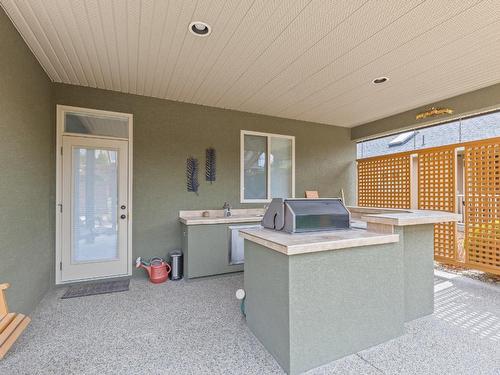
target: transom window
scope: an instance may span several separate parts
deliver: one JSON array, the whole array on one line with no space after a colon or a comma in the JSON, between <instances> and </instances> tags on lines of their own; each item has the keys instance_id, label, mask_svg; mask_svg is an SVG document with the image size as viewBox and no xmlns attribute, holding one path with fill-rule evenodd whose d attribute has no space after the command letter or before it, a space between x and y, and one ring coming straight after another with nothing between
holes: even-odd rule
<instances>
[{"instance_id":1,"label":"transom window","mask_svg":"<svg viewBox=\"0 0 500 375\"><path fill-rule=\"evenodd\" d=\"M241 203L249 203L268 202L273 198L287 198L294 197L295 193L295 137L291 136L254 132L241 130Z\"/></svg>"}]
</instances>

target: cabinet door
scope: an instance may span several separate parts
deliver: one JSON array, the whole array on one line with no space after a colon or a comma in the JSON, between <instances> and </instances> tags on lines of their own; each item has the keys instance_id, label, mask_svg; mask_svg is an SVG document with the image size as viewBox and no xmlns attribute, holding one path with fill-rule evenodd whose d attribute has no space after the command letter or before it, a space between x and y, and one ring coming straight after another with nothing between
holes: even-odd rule
<instances>
[{"instance_id":1,"label":"cabinet door","mask_svg":"<svg viewBox=\"0 0 500 375\"><path fill-rule=\"evenodd\" d=\"M198 225L188 226L187 250L188 256L185 260L187 264L185 269L188 278L199 277L241 271L243 270L243 264L229 265L230 235L229 225L225 224L214 224L212 225Z\"/></svg>"}]
</instances>

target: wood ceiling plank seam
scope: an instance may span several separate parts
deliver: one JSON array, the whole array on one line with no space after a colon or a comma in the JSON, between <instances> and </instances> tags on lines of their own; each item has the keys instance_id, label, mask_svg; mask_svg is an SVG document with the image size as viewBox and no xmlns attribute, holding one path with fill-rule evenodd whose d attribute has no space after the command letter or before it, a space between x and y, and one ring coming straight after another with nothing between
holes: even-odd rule
<instances>
[{"instance_id":1,"label":"wood ceiling plank seam","mask_svg":"<svg viewBox=\"0 0 500 375\"><path fill-rule=\"evenodd\" d=\"M187 35L187 30L178 25L180 24L189 23L192 18L193 14L199 0L197 0L192 9L184 7L185 2L183 2L183 6L181 8L181 12L179 18L184 22L177 22L177 26L173 38L173 42L172 55L176 57L172 60L172 64L168 65L165 71L167 75L166 79L166 83L163 91L160 95L161 98L169 98L168 94L170 82L171 82L177 63L180 54L182 50L185 39ZM192 2L187 4L192 6ZM176 36L180 36L180 38L176 38Z\"/></svg>"},{"instance_id":2,"label":"wood ceiling plank seam","mask_svg":"<svg viewBox=\"0 0 500 375\"><path fill-rule=\"evenodd\" d=\"M150 66L147 71L148 74L144 88L145 95L154 96L153 89L154 83L157 77L156 72L158 68L159 59L161 47L163 46L165 33L167 26L168 12L170 4L170 1L162 1L158 4L164 7L155 12L155 16L160 18L163 22L160 23L160 29L155 32L152 31L152 35L153 35L159 40L152 48L150 44L148 60L150 62ZM153 56L150 55L153 50L155 52ZM152 28L153 31L156 28ZM158 22L155 23L157 26Z\"/></svg>"},{"instance_id":3,"label":"wood ceiling plank seam","mask_svg":"<svg viewBox=\"0 0 500 375\"><path fill-rule=\"evenodd\" d=\"M234 36L236 32L239 28L242 22L253 7L256 1L257 0L251 0L250 4L247 6L242 17L239 20L237 28L233 28L233 31L228 35L224 44L221 50L221 52L225 49L230 41ZM243 2L243 1L238 2L238 6L233 8L234 10L233 12L226 23L226 26L232 22L233 22L235 15L236 12L239 8ZM220 56L220 52L212 66L213 69L214 65L215 67ZM226 34L222 33L220 34L226 36L224 35ZM167 97L172 97L169 95L167 95ZM210 68L209 72L212 70ZM187 32L186 35L187 37ZM169 84L170 86L170 81Z\"/></svg>"},{"instance_id":4,"label":"wood ceiling plank seam","mask_svg":"<svg viewBox=\"0 0 500 375\"><path fill-rule=\"evenodd\" d=\"M293 53L289 60L283 58L282 54L278 53L272 61L266 64L266 69L261 69L259 64L254 64L242 77L253 75L251 80L246 80L258 85L258 81L263 80L264 84L275 76L282 66L287 66L310 49L312 45L316 44L317 38L312 39L311 36L314 36L314 28L309 28L307 33L302 33L300 27L293 28L292 32L299 33L298 38L287 38L294 41L294 44L301 47L297 54L295 48L285 48ZM240 81L233 83L233 88L228 91L228 97L233 100L244 95L248 96L247 92L252 91L249 95L252 95L256 89L251 89L243 82L240 86L235 85ZM371 0L366 0L352 11L348 13L330 28L321 36L321 39L332 32L341 24L345 22L355 13ZM323 12L323 17L316 20L314 27L320 29L320 24L322 23L330 25L330 22L326 22L325 17L330 14ZM266 74L270 71L271 78L265 77L256 77L252 69L260 74ZM238 108L246 100L244 99L230 105L233 108ZM280 49L269 49L271 54ZM297 23L304 20L297 18ZM285 49L280 41L280 48ZM304 15L306 21L310 18ZM285 33L288 29L282 35L286 38ZM234 88L235 92L230 92ZM228 100L226 97L226 107ZM337 14L340 12L334 12Z\"/></svg>"},{"instance_id":5,"label":"wood ceiling plank seam","mask_svg":"<svg viewBox=\"0 0 500 375\"><path fill-rule=\"evenodd\" d=\"M80 37L89 48L87 49L91 50L91 55L90 59L97 68L94 72L99 79L97 80L97 87L103 89L111 90L113 86L107 82L106 76L100 54L101 52L99 47L95 40L94 27L91 15L87 7L87 1L85 0L75 2L78 7L73 12L76 21L79 25L77 28Z\"/></svg>"},{"instance_id":6,"label":"wood ceiling plank seam","mask_svg":"<svg viewBox=\"0 0 500 375\"><path fill-rule=\"evenodd\" d=\"M349 91L353 91L355 89L350 89L352 90L347 90ZM393 71L392 73L394 76L395 72L394 74L395 71ZM308 112L309 112L309 111L308 110Z\"/></svg>"},{"instance_id":7,"label":"wood ceiling plank seam","mask_svg":"<svg viewBox=\"0 0 500 375\"><path fill-rule=\"evenodd\" d=\"M270 88L263 87L253 96L259 98L266 98L265 107L261 110L267 110L267 108L276 104L276 102L282 100L283 96L288 94L294 97L298 96L294 90L299 91L303 96L303 91L300 87L301 84L308 84L309 80L331 70L336 71L335 65L346 66L351 66L339 64L339 60L341 60L352 53L371 40L390 29L394 25L405 17L409 16L413 11L426 2L424 0L410 7L396 17L391 19L380 28L373 32L369 35L358 40L356 44L352 45L350 43L346 50L332 56L334 60L330 60L318 67L312 66L316 61L319 62L326 60L321 56L314 56L315 51L311 49L310 53L315 57L311 61L305 64L297 60L295 66L290 65L279 74L274 80L282 80L273 85L266 85ZM277 113L281 111L285 111L290 107L298 108L296 105L288 105L288 107L280 107ZM286 70L295 69L287 75L298 79L292 82L286 75ZM328 54L327 50L324 46L318 45L320 53ZM325 79L318 79L319 84L323 88L329 86L325 83ZM301 58L302 61L309 57L305 53ZM302 70L304 65L308 66L307 70ZM340 35L346 34L346 32L339 31ZM377 25L383 23L378 21ZM347 24L347 28L352 27ZM387 11L382 13L391 13Z\"/></svg>"},{"instance_id":8,"label":"wood ceiling plank seam","mask_svg":"<svg viewBox=\"0 0 500 375\"><path fill-rule=\"evenodd\" d=\"M104 87L104 82L102 76L101 77L96 73L96 69L88 44L81 34L81 30L79 26L78 18L73 7L67 7L68 11L68 16L71 17L72 22L68 23L71 25L71 30L74 30L76 38L80 41L83 50L84 50L93 79L94 83L94 87ZM102 81L102 84L99 84L99 77ZM63 7L59 6L61 10L65 8ZM82 58L80 55L80 61Z\"/></svg>"},{"instance_id":9,"label":"wood ceiling plank seam","mask_svg":"<svg viewBox=\"0 0 500 375\"><path fill-rule=\"evenodd\" d=\"M408 109L402 109L402 111L408 110L420 106L418 103L424 99L426 103L430 103L442 100L457 95L462 90L454 91L449 91L444 84L446 81L452 88L456 87L456 82L445 75L450 74L456 74L456 71L444 70L439 75L439 82L442 89L439 96L433 96L431 97L425 96L418 92L407 90L409 92L406 95L412 98L417 98L416 101L408 103ZM488 61L493 56L498 56L500 53L500 44L498 41L490 44L496 48L488 48L480 47L471 52L483 52L477 54L475 58L468 65L463 68L463 73L468 72L474 72L474 68L478 65L480 66L484 64L483 60ZM361 103L356 106L370 107L373 103L371 95L367 95L358 100L344 105L341 107L345 107L361 102ZM404 96L399 92L398 92L381 99L386 101L385 102L379 103L378 101L377 106L387 106L397 98ZM435 68L426 69L425 72L414 77L408 78L408 80L412 80L415 84L419 82L426 87L425 82L428 80L421 80L417 79L420 75L427 74ZM498 82L498 79L492 80L485 81L481 84L466 88L471 90L475 88L478 89ZM482 78L475 76L467 78L473 83L477 82ZM324 117L316 117L315 120L319 120L324 122ZM384 114L379 118L384 118L391 115L389 114ZM496 73L500 73L500 69L496 66ZM435 90L430 89L430 93L435 93ZM460 60L463 56L457 58L454 60ZM351 108L346 112L352 113ZM487 77L488 77L488 74L482 74ZM359 124L363 123L361 120Z\"/></svg>"},{"instance_id":10,"label":"wood ceiling plank seam","mask_svg":"<svg viewBox=\"0 0 500 375\"><path fill-rule=\"evenodd\" d=\"M170 61L171 54L171 50L173 50L173 46L175 41L175 37L178 31L179 27L179 21L183 12L184 6L187 2L181 2L179 7L179 2L174 2L174 5L178 5L174 8L176 12L169 12L172 16L174 20L174 27L172 31L168 42L168 52L165 59L166 62L160 72L160 79L155 81L155 84L158 84L156 92L153 88L156 93L155 96L160 98L164 98L163 94L165 89L166 83L165 75L167 70L168 65ZM167 50L167 48L163 49Z\"/></svg>"},{"instance_id":11,"label":"wood ceiling plank seam","mask_svg":"<svg viewBox=\"0 0 500 375\"><path fill-rule=\"evenodd\" d=\"M219 105L221 99L225 96L227 92L232 86L229 82L234 82L240 79L247 69L258 60L286 29L300 14L313 0L310 0L301 7L299 11L287 24L287 25L279 29L278 33L272 39L261 51L257 53L253 59L246 59L247 63L243 65L243 69L240 69L238 74L236 74L236 77L226 81L230 84L216 97L214 104L215 106ZM280 24L285 17L289 14L289 10L284 12L276 24ZM251 50L250 56L254 55L254 52L258 49L259 45L256 41ZM281 8L277 7L270 15L268 19L272 19L273 15ZM294 3L295 6L300 0L296 0ZM269 27L269 21L264 24ZM220 69L220 71L224 71L226 69ZM192 97L191 100L195 100Z\"/></svg>"},{"instance_id":12,"label":"wood ceiling plank seam","mask_svg":"<svg viewBox=\"0 0 500 375\"><path fill-rule=\"evenodd\" d=\"M149 55L151 51L151 45L153 21L155 15L156 1L147 0L143 0L141 8L141 22L139 46L138 75L138 80L139 84L137 88L136 94L145 95L144 90L149 59Z\"/></svg>"},{"instance_id":13,"label":"wood ceiling plank seam","mask_svg":"<svg viewBox=\"0 0 500 375\"><path fill-rule=\"evenodd\" d=\"M401 48L391 51L391 55L386 54L387 59L391 59L395 62L384 61L383 56L372 63L342 77L339 77L335 82L324 88L314 95L309 95L302 100L294 102L296 106L286 111L275 112L282 116L295 116L304 114L302 108L308 108L308 111L314 111L324 103L333 101L347 93L365 86L370 82L374 75L373 71L380 71L383 66L394 66L387 71L387 75L398 82L398 70L407 67L414 62L431 55L435 56L435 51L438 50L440 55L444 53L444 49L449 47L455 43L465 39L499 22L497 17L490 17L494 20L485 22L487 23L478 22L474 29L465 34L465 31L455 19L445 23L441 24L442 27L434 28L426 33L427 42L421 38L410 43L405 43L404 47L410 52L404 54ZM440 40L433 34L441 35L449 35L443 27L446 29L451 27L457 30L450 34L457 35L451 42L447 39L440 44ZM356 82L356 86L348 88L342 88L343 84L347 86L354 78ZM432 51L429 51L430 42L434 42ZM287 95L282 99L288 101ZM319 100L323 97L327 97L322 101ZM312 81L311 86L316 81ZM378 64L373 66L374 62ZM348 65L347 61L344 65Z\"/></svg>"},{"instance_id":14,"label":"wood ceiling plank seam","mask_svg":"<svg viewBox=\"0 0 500 375\"><path fill-rule=\"evenodd\" d=\"M102 56L101 60L105 81L108 80L110 89L114 89L116 87L113 75L113 68L111 63L102 21L103 11L100 0L86 0L86 8L90 27L97 49L98 54Z\"/></svg>"},{"instance_id":15,"label":"wood ceiling plank seam","mask_svg":"<svg viewBox=\"0 0 500 375\"><path fill-rule=\"evenodd\" d=\"M451 22L457 17L471 9L471 6L453 15L452 17L442 21L423 32L407 40L391 50L379 55L356 69L342 76L334 78L327 76L316 76L310 83L309 81L305 82L312 90L314 81L314 90L311 92L302 96L299 100L294 101L282 109L277 113L287 113L290 108L296 111L299 108L306 107L305 103L310 102L310 103L315 102L315 106L319 106L320 102L317 101L326 95L321 93L330 92L328 91L334 92L334 88L336 83L349 77L355 76L360 72L367 67L389 55L397 53L403 47L410 46L412 42L416 41L424 35L432 32L441 26ZM307 90L303 87L294 87L294 89L303 93ZM352 66L352 63L344 62L341 66ZM362 84L364 85L372 80L367 78ZM352 56L351 60L359 61L359 58ZM413 50L417 51L419 46L414 46ZM388 70L384 74L391 76ZM293 92L287 93L287 95L293 96ZM326 101L333 100L330 96ZM319 82L324 82L324 84L317 83ZM358 50L359 54L363 52ZM316 89L319 84L321 86ZM284 98L279 100L286 100Z\"/></svg>"},{"instance_id":16,"label":"wood ceiling plank seam","mask_svg":"<svg viewBox=\"0 0 500 375\"><path fill-rule=\"evenodd\" d=\"M79 84L83 83L72 60L69 56L68 52L57 29L54 25L54 21L47 10L48 3L37 1L32 1L32 8L36 7L37 11L35 12L41 23L46 25L44 30L48 38L52 40L54 45L55 50L59 57L63 59L62 63L66 66L69 66L69 70L71 78L71 83L75 84Z\"/></svg>"},{"instance_id":17,"label":"wood ceiling plank seam","mask_svg":"<svg viewBox=\"0 0 500 375\"><path fill-rule=\"evenodd\" d=\"M420 37L425 34L434 30L440 26L448 22L453 22L455 18L471 9L470 7L456 14L452 17L444 21L443 21L415 37L409 40L390 51L381 55L380 56L364 65L357 70L350 73L344 76L340 77L334 81L329 82L305 97L300 100L293 103L293 107L295 108L301 107L299 103L300 103L309 97L313 97L314 94L322 92L322 90L332 90L332 85L336 84L334 83L343 79L354 75L365 67L380 59L390 53L395 51ZM322 102L317 102L313 106L303 111L306 112L314 111L324 103L327 103L333 101L344 93L338 94L333 97L329 97ZM285 108L284 110L277 113L282 115L288 108ZM391 76L392 71L387 71L387 76ZM304 113L300 112L293 115L300 116ZM357 87L365 86L367 83L365 82ZM426 53L427 54L432 53L433 55L434 50ZM292 107L291 105L287 107Z\"/></svg>"},{"instance_id":18,"label":"wood ceiling plank seam","mask_svg":"<svg viewBox=\"0 0 500 375\"><path fill-rule=\"evenodd\" d=\"M222 4L214 18L214 22L209 24L216 30L211 35L210 41L201 40L202 44L202 48L197 48L197 56L193 60L195 61L195 65L186 76L187 76L180 89L178 96L181 101L192 102L192 99L196 92L192 87L199 79L200 75L209 64L208 62L209 58L203 59L200 58L206 51L209 45L216 45L220 35L223 35L223 31L218 33L217 27L219 24L220 18L223 13L225 6L231 2L226 1L220 2ZM212 20L209 16L207 20ZM215 36L217 40L212 40ZM203 18L195 18L199 20ZM188 93L192 95L189 97Z\"/></svg>"},{"instance_id":19,"label":"wood ceiling plank seam","mask_svg":"<svg viewBox=\"0 0 500 375\"><path fill-rule=\"evenodd\" d=\"M412 80L416 79L416 78L426 74L431 71L436 69L436 65L425 69L421 72L412 75L403 80L401 80L397 83L403 83ZM360 100L373 96L371 93L359 98L359 94L354 95L357 99L349 102L344 105L338 106L334 109L330 109L325 115L329 115L333 111L337 111L338 109L348 105L350 105ZM465 51L467 52L459 52L459 56L453 58L445 61L439 64L438 66L444 66L450 64L450 61L455 61L460 60L464 58L464 56L471 55L470 50ZM377 91L379 93L389 89L393 86L386 86ZM478 47L476 47L473 51L481 52L482 46ZM450 71L450 69L444 69L443 72ZM306 115L311 111L306 111L308 112L303 114ZM493 46L496 42L496 41L491 43ZM494 37L499 34L494 34L493 37ZM438 98L434 100L439 100Z\"/></svg>"},{"instance_id":20,"label":"wood ceiling plank seam","mask_svg":"<svg viewBox=\"0 0 500 375\"><path fill-rule=\"evenodd\" d=\"M5 13L15 27L18 31L27 46L51 81L56 82L63 82L59 74L40 44L21 12L18 10L16 5L10 0L1 0L0 4Z\"/></svg>"},{"instance_id":21,"label":"wood ceiling plank seam","mask_svg":"<svg viewBox=\"0 0 500 375\"><path fill-rule=\"evenodd\" d=\"M466 90L472 91L480 89L492 85L491 81L481 81L477 78L471 78L472 84L468 87L464 86ZM344 115L343 113L339 113L339 116L343 116L345 117L339 121L349 122L355 125L350 125L350 127L360 125L372 121L362 117L358 120L355 123L352 118L352 111L348 111L348 115ZM446 91L442 91L446 93L445 99L457 95L464 92L462 90ZM426 102L431 103L442 99L434 99L434 97L423 97L426 98ZM409 110L415 108L419 104L413 104L412 105L410 101L408 106ZM386 105L392 101L394 101L394 97L390 100L387 100L380 105ZM388 117L385 115L381 115L378 119ZM419 101L414 101L417 103Z\"/></svg>"},{"instance_id":22,"label":"wood ceiling plank seam","mask_svg":"<svg viewBox=\"0 0 500 375\"><path fill-rule=\"evenodd\" d=\"M320 47L340 37L325 37L323 42L318 41L326 27L331 28L336 14L342 14L356 5L347 1L333 3L313 2L315 10L305 13L318 15L312 18L302 17L292 25L300 29L298 34L282 31L283 36L277 38L273 27L269 27L269 13L282 16L273 5L251 10L236 26L236 18L229 23L225 34L236 33L229 39L208 38L206 44L196 43L202 38L186 40L187 28L182 27L193 7L199 13L208 3L185 1L184 12L178 20L171 38L169 34L175 17L168 14L170 25L160 25L156 10L148 26L148 17L142 17L142 25L137 25L137 20L130 20L130 30L117 18L134 17L134 6L130 2L131 11L113 13L122 7L123 1L115 1L112 8L107 7L103 0L96 5L103 9L96 12L93 7L96 0L53 1L21 0L14 1L17 11L8 10L9 0L0 0L4 9L51 80L90 86L94 78L95 87L125 91L123 84L135 72L136 91L151 96L157 88L167 86L171 100L203 99L200 104L209 105L215 100L219 106L240 110L302 120L348 126L353 126L377 119L437 100L500 82L500 65L495 63L500 55L499 20L493 20L496 10L500 15L500 8L494 0L468 0L464 2L448 2L447 12L435 12L429 16L415 12L415 20L401 21L387 31L381 31L360 43L350 38L339 46L346 50L335 62ZM381 71L391 77L390 82L380 87L369 84L374 73ZM248 37L239 32L251 24L259 28ZM370 16L375 19L388 15L393 17L398 7L381 14L375 12ZM290 64L310 43L317 43L315 47ZM470 7L467 16L452 15L464 7ZM260 32L263 27L273 32L272 38ZM195 94L190 90L203 80L203 84ZM357 17L356 23L363 29L367 23ZM155 75L155 69L165 77L164 83ZM301 51L286 50L286 45L298 47ZM455 24L463 23L467 33L461 31ZM140 33L135 52L133 39ZM120 46L128 48L124 59ZM169 2L166 7L175 10L176 5ZM268 79L276 75L272 82L262 87ZM89 11L85 13L83 4L87 4ZM213 6L207 9L217 15ZM429 8L438 2L428 2ZM275 45L267 43L276 38ZM164 38L158 35L165 30ZM257 89L257 94L247 99ZM127 33L125 42L122 33Z\"/></svg>"},{"instance_id":23,"label":"wood ceiling plank seam","mask_svg":"<svg viewBox=\"0 0 500 375\"><path fill-rule=\"evenodd\" d=\"M217 61L220 57L223 52L225 44L230 40L230 37L227 37L228 33L226 30L231 23L235 17L235 15L242 5L243 1L244 0L240 0L237 6L228 9L232 9L231 14L223 24L220 30L221 31L216 33L222 37L220 38L226 38L226 42L223 47L219 55L212 57L216 52L216 50L214 47L210 52L210 56L209 60L213 60L214 62L210 64L206 64L206 68L203 72L205 77L197 78L198 84L196 89L192 90L197 96L200 92L202 86L209 77L212 76L214 67L217 66ZM192 101L195 102L194 95ZM224 12L224 9L221 11Z\"/></svg>"},{"instance_id":24,"label":"wood ceiling plank seam","mask_svg":"<svg viewBox=\"0 0 500 375\"><path fill-rule=\"evenodd\" d=\"M142 21L142 6L143 4L141 0L139 3L139 15L138 13L139 19L138 23L137 44L137 51L135 69L135 78L136 76L134 87L132 93L136 94L138 91L139 79L140 79L139 75L139 71L140 53L141 47L140 43L141 39Z\"/></svg>"},{"instance_id":25,"label":"wood ceiling plank seam","mask_svg":"<svg viewBox=\"0 0 500 375\"><path fill-rule=\"evenodd\" d=\"M309 54L314 54L316 48L329 39L327 38L335 34L333 33L338 31L343 27L350 27L354 22L346 22L349 20L354 21L354 19L362 9L366 9L365 3L348 16L344 21L339 23L335 28L318 40L303 53L295 58L295 59L282 70L278 72L269 80L265 83L256 91L245 99L239 106L243 106L250 100L259 94L266 87L270 85L289 70L296 66L297 63ZM388 25L386 25L366 37L359 33L354 34L360 37L360 39L357 44L358 45L370 38ZM319 67L319 71L328 66L334 63L332 62L328 62ZM427 0L419 0L421 1L407 11L408 12L425 2ZM396 21L399 17L389 22L389 25ZM284 77L284 81L288 81L288 78ZM378 26L380 20L375 22ZM311 68L309 64L307 71ZM271 98L274 96L271 92ZM369 28L367 31L372 32ZM308 75L312 76L314 73ZM348 53L349 49L345 52ZM349 48L355 48L354 46ZM301 69L300 65L298 69ZM293 73L291 76L295 76Z\"/></svg>"},{"instance_id":26,"label":"wood ceiling plank seam","mask_svg":"<svg viewBox=\"0 0 500 375\"><path fill-rule=\"evenodd\" d=\"M105 75L99 58L99 54L96 43L95 43L93 34L92 29L90 25L88 12L86 8L86 0L81 1L75 1L73 4L79 8L73 10L74 15L76 23L79 25L77 29L80 34L81 39L88 44L88 49L91 55L91 59L97 67L96 68L97 87L105 89L111 89L106 82Z\"/></svg>"},{"instance_id":27,"label":"wood ceiling plank seam","mask_svg":"<svg viewBox=\"0 0 500 375\"><path fill-rule=\"evenodd\" d=\"M90 66L90 62L87 54L87 63L85 68L84 65L77 50L78 45L82 46L82 43L77 43L74 39L73 33L68 26L67 17L63 12L60 6L58 1L55 1L52 3L53 7L48 13L55 25L60 23L62 30L62 34L66 36L69 40L69 48L72 50L73 58L79 66L87 86L96 87L95 79L93 76L93 72ZM93 79L89 79L89 72L91 73ZM56 15L52 18L51 14Z\"/></svg>"},{"instance_id":28,"label":"wood ceiling plank seam","mask_svg":"<svg viewBox=\"0 0 500 375\"><path fill-rule=\"evenodd\" d=\"M313 2L308 2L285 27L282 28L281 33L274 39L272 43L267 46L262 53L259 54L259 58L263 56L267 53L271 53L273 44L278 41L279 38L286 38L284 34L288 32L291 28L292 24L296 22L300 22L301 17L308 19L309 17L304 13L307 11L314 12L314 10L310 10L309 5ZM233 96L228 92L233 89L238 82L242 80L245 75L249 74L250 69L254 68L258 59L254 59L251 65L247 64L247 68L243 70L241 74L238 75L237 80L232 82L228 81L229 87L225 91L224 96ZM207 96L200 96L200 98L197 102L205 102ZM272 63L276 63L276 61L281 59L281 56L278 56ZM214 103L206 103L210 105L215 105L215 101ZM297 42L298 45L302 45L299 40ZM228 107L225 103L222 107ZM307 37L302 36L305 40ZM220 103L219 99L216 100Z\"/></svg>"},{"instance_id":29,"label":"wood ceiling plank seam","mask_svg":"<svg viewBox=\"0 0 500 375\"><path fill-rule=\"evenodd\" d=\"M175 75L180 55L181 55L185 42L186 38L188 34L188 31L184 30L182 41L181 45L176 56L175 62L174 63L172 72L169 76L169 77L164 97L166 98L170 98L169 93L171 89L170 84L171 86L172 79ZM191 14L190 20L191 19L192 20L197 7L200 0L196 0L195 6Z\"/></svg>"},{"instance_id":30,"label":"wood ceiling plank seam","mask_svg":"<svg viewBox=\"0 0 500 375\"><path fill-rule=\"evenodd\" d=\"M235 71L235 66L239 66L241 59L244 59L245 53L248 55L252 41L258 38L256 35L253 39L248 33L241 42L232 47L230 55L228 56L227 51L224 51L225 55L220 64L218 64L217 70L208 76L206 71L212 67L212 65L205 64L198 72L196 76L191 78L188 87L191 88L187 91L191 93L191 97L184 96L185 100L192 102L197 102L196 98L200 93L200 88L203 81L200 79L200 75L205 78L204 84L209 87L204 88L205 94L213 97L218 94L214 91L218 88L211 86L211 81L218 80L221 72L225 72L224 77L224 81L229 81L232 79L231 74L232 74L231 70ZM276 5L276 2L268 2L268 4L275 5L274 10L278 9L280 5ZM261 11L259 15L267 9L266 7L261 7ZM194 85L198 85L196 89L194 89Z\"/></svg>"},{"instance_id":31,"label":"wood ceiling plank seam","mask_svg":"<svg viewBox=\"0 0 500 375\"><path fill-rule=\"evenodd\" d=\"M121 70L118 55L118 47L116 38L114 13L113 8L113 3L110 1L97 1L98 11L99 27L102 33L102 49L104 49L106 53L106 60L109 67L110 77L114 90L122 92L122 86L120 76Z\"/></svg>"},{"instance_id":32,"label":"wood ceiling plank seam","mask_svg":"<svg viewBox=\"0 0 500 375\"><path fill-rule=\"evenodd\" d=\"M126 71L128 75L128 66L125 70L123 66L124 63L128 64L128 60L124 59L123 63L120 55L120 51L123 47L118 40L118 37L121 33L118 32L118 23L116 15L116 11L115 2L109 2L110 10L111 8L112 27L114 35L113 34L113 39L115 47L115 51L116 59L118 65L119 77L119 88L121 92L128 92L128 83L124 83L123 71Z\"/></svg>"},{"instance_id":33,"label":"wood ceiling plank seam","mask_svg":"<svg viewBox=\"0 0 500 375\"><path fill-rule=\"evenodd\" d=\"M187 81L190 80L199 69L208 63L208 57L201 59L199 58L209 45L214 49L217 45L218 38L222 33L218 32L217 23L219 17L227 1L220 0L210 2L204 1L199 2L197 7L193 13L192 20L202 20L210 25L211 28L216 27L216 31L211 33L208 38L197 37L187 30L186 41L183 49L179 57L179 61L173 74L175 78L172 85L170 95L180 101L185 101L183 97L183 91Z\"/></svg>"},{"instance_id":34,"label":"wood ceiling plank seam","mask_svg":"<svg viewBox=\"0 0 500 375\"><path fill-rule=\"evenodd\" d=\"M283 101L283 96L289 95L296 99L304 96L304 91L300 85L309 84L310 80L330 71L337 71L336 66L342 66L350 67L350 65L338 63L343 59L362 47L367 43L374 40L377 36L381 39L381 34L385 33L402 20L409 17L417 8L421 8L425 1L420 1L397 14L395 18L382 17L387 19L382 22L379 20L374 24L382 26L373 32L369 29L370 35L361 37L361 33L358 33L359 38L354 45L350 43L345 50L341 50L335 51L331 57L334 60L326 59L326 56L331 54L330 50L325 46L318 44L316 50L311 50L308 54L304 54L297 62L283 70L274 80L274 85L271 83L259 90L253 98L253 106L262 106L262 110L265 111L270 107L277 105L279 109L274 108L275 113L280 113L279 111L288 109L281 106L276 102ZM316 86L326 87L325 79L318 79ZM349 34L348 30L338 30L340 35ZM344 29L352 28L352 24L344 24ZM387 13L391 14L390 9L386 9L381 15L382 16ZM328 61L325 63L316 67L316 62L320 63L323 61ZM371 13L370 9L365 8L365 12ZM303 70L303 66L308 66L307 70ZM360 15L361 18L365 18L365 15ZM320 56L315 55L319 51ZM289 72L288 76L286 73L287 69ZM295 80L290 80L291 76ZM294 108L298 108L295 104Z\"/></svg>"},{"instance_id":35,"label":"wood ceiling plank seam","mask_svg":"<svg viewBox=\"0 0 500 375\"><path fill-rule=\"evenodd\" d=\"M139 40L140 36L141 18L140 19L141 9L141 2L133 0L131 1L127 0L127 33L128 35L127 44L129 55L129 93L135 93L137 89L137 81L138 77L137 73L138 69Z\"/></svg>"},{"instance_id":36,"label":"wood ceiling plank seam","mask_svg":"<svg viewBox=\"0 0 500 375\"><path fill-rule=\"evenodd\" d=\"M125 42L123 48L126 52L126 57L125 61L127 62L125 86L126 87L125 92L131 93L130 62L130 47L129 42L130 38L129 33L129 9L128 0L126 0L125 4L124 17L125 22L124 33L124 38ZM122 2L122 0L115 0L114 4L115 12L123 8L115 5ZM119 25L117 22L117 28ZM122 49L120 47L120 52ZM119 17L116 18L119 19Z\"/></svg>"},{"instance_id":37,"label":"wood ceiling plank seam","mask_svg":"<svg viewBox=\"0 0 500 375\"><path fill-rule=\"evenodd\" d=\"M179 7L178 2L175 1L169 2L167 12L166 21L165 34L170 36L169 38L165 38L160 46L160 52L157 57L157 64L155 72L155 76L161 79L155 79L153 83L152 90L153 96L163 98L162 94L165 83L165 73L168 69L164 68L169 64L171 57L170 51L172 50L171 46L173 45L175 36L178 29L178 25L183 6ZM172 22L168 22L171 17ZM171 30L170 25L174 25ZM160 61L164 63L160 66Z\"/></svg>"},{"instance_id":38,"label":"wood ceiling plank seam","mask_svg":"<svg viewBox=\"0 0 500 375\"><path fill-rule=\"evenodd\" d=\"M30 16L31 24L28 20L27 22L34 35L40 44L41 48L45 51L49 50L48 51L47 55L58 72L61 78L62 82L69 82L69 76L66 70L55 51L38 19L34 13L28 1L17 1L18 9L21 9L20 6L24 6L25 10L23 16L26 20L26 16Z\"/></svg>"},{"instance_id":39,"label":"wood ceiling plank seam","mask_svg":"<svg viewBox=\"0 0 500 375\"><path fill-rule=\"evenodd\" d=\"M484 70L480 71L475 69L484 66L488 59L500 55L500 37L492 46L497 47L496 49L492 48L478 58L469 62L467 67L459 67L455 69L451 69L444 74L440 74L441 84L443 91L447 93L444 98L440 95L438 98L431 101L437 101L458 95L456 88L456 82L445 75L453 75L461 77L460 83L465 85L466 89L470 91L494 84L498 83L498 79L491 80L490 76L494 74L497 75L500 71L499 67L492 67L488 70ZM427 86L422 84L422 80L415 79L416 82L420 84L420 86L416 86L418 95L426 96L434 94L435 90L430 90ZM469 75L464 73L473 72ZM476 51L480 51L483 49L479 49Z\"/></svg>"}]
</instances>

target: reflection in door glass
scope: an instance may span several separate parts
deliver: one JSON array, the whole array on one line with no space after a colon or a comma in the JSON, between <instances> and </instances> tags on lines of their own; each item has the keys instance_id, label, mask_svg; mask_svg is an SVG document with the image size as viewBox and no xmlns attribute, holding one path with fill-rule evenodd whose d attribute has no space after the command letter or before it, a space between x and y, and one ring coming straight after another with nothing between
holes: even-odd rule
<instances>
[{"instance_id":1,"label":"reflection in door glass","mask_svg":"<svg viewBox=\"0 0 500 375\"><path fill-rule=\"evenodd\" d=\"M73 149L73 185L72 192L73 196L72 235L72 263L95 261L116 260L118 256L117 204L118 200L117 174L118 168L117 151L77 147Z\"/></svg>"}]
</instances>

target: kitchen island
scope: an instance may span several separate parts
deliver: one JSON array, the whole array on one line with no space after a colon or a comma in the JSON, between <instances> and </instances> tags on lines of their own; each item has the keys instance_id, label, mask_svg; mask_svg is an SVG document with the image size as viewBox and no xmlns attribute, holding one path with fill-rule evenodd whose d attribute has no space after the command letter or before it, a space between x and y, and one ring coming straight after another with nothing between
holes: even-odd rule
<instances>
[{"instance_id":1,"label":"kitchen island","mask_svg":"<svg viewBox=\"0 0 500 375\"><path fill-rule=\"evenodd\" d=\"M458 221L458 214L411 210L373 210L351 207L351 228L333 231L290 234L263 228L242 230L240 234L245 240L245 262L244 285L246 296L246 314L248 327L289 374L297 374L404 334L404 322L433 313L433 223Z\"/></svg>"}]
</instances>

